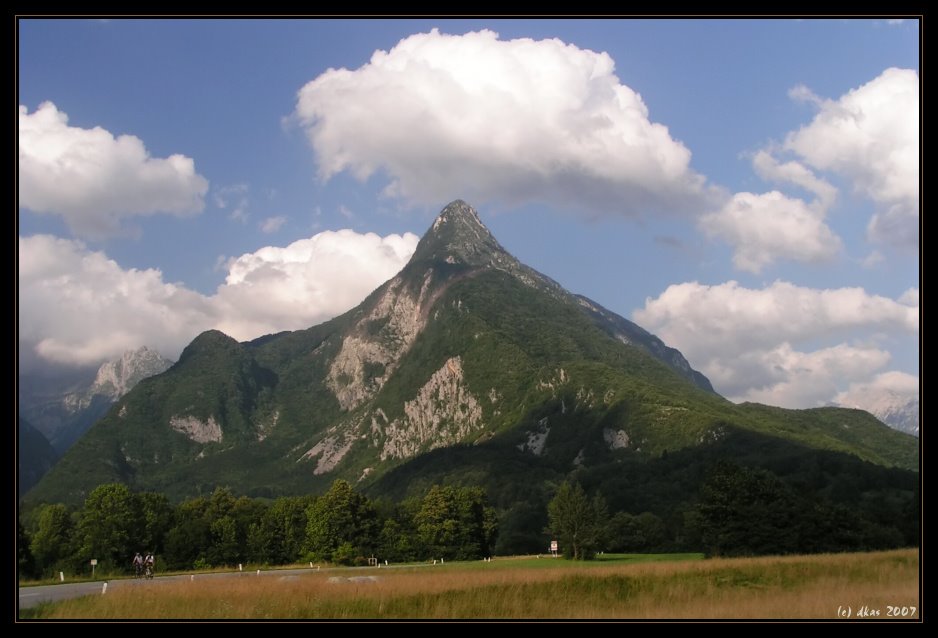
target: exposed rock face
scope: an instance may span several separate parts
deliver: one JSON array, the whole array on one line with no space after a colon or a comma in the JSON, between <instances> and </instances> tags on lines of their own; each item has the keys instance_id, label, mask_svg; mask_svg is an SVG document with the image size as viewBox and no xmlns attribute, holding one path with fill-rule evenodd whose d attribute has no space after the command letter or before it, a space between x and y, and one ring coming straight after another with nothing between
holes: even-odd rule
<instances>
[{"instance_id":1,"label":"exposed rock face","mask_svg":"<svg viewBox=\"0 0 938 638\"><path fill-rule=\"evenodd\" d=\"M545 453L547 440L550 432L548 417L544 417L538 423L538 427L533 431L528 432L527 440L516 447L523 452L529 452L537 456L541 456Z\"/></svg>"},{"instance_id":2,"label":"exposed rock face","mask_svg":"<svg viewBox=\"0 0 938 638\"><path fill-rule=\"evenodd\" d=\"M85 409L89 406L96 395L102 396L113 402L123 396L142 380L167 370L172 364L157 352L143 346L137 350L126 350L120 358L101 365L90 388L83 391L69 394L64 397L63 402L68 410L75 412Z\"/></svg>"},{"instance_id":3,"label":"exposed rock face","mask_svg":"<svg viewBox=\"0 0 938 638\"><path fill-rule=\"evenodd\" d=\"M603 431L603 437L610 449L618 449L627 448L629 444L629 435L623 430L614 430L606 427Z\"/></svg>"},{"instance_id":4,"label":"exposed rock face","mask_svg":"<svg viewBox=\"0 0 938 638\"><path fill-rule=\"evenodd\" d=\"M425 324L426 318L421 310L428 292L432 271L425 273L424 286L416 297L406 289L401 275L390 281L369 314L358 322L350 335L344 338L341 349L331 364L326 382L344 410L352 410L374 396L382 387Z\"/></svg>"},{"instance_id":5,"label":"exposed rock face","mask_svg":"<svg viewBox=\"0 0 938 638\"><path fill-rule=\"evenodd\" d=\"M220 442L222 439L222 431L220 425L211 416L204 422L193 416L172 416L169 423L170 428L185 435L190 439L198 443Z\"/></svg>"},{"instance_id":6,"label":"exposed rock face","mask_svg":"<svg viewBox=\"0 0 938 638\"><path fill-rule=\"evenodd\" d=\"M331 471L338 465L354 444L356 438L348 432L336 432L336 428L331 428L330 433L304 454L298 461L305 459L311 459L319 456L317 464L313 471L313 475L320 475Z\"/></svg>"},{"instance_id":7,"label":"exposed rock face","mask_svg":"<svg viewBox=\"0 0 938 638\"><path fill-rule=\"evenodd\" d=\"M420 390L415 398L405 403L404 410L405 416L394 420L384 428L384 440L381 456L382 460L390 457L405 458L415 456L418 452L454 444L464 440L468 435L482 427L482 406L465 385L461 357L452 357L437 371ZM375 431L373 435L378 438L379 432ZM373 427L377 425L377 421L373 421Z\"/></svg>"}]
</instances>

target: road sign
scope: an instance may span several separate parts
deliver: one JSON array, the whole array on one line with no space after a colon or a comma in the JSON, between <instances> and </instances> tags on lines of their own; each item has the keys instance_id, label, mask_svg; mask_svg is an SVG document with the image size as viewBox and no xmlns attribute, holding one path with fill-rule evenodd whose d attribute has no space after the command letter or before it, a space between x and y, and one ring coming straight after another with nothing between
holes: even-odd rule
<instances>
[{"instance_id":1,"label":"road sign","mask_svg":"<svg viewBox=\"0 0 938 638\"><path fill-rule=\"evenodd\" d=\"M97 559L91 559L90 562L91 565L94 566L98 564L98 563Z\"/></svg>"}]
</instances>

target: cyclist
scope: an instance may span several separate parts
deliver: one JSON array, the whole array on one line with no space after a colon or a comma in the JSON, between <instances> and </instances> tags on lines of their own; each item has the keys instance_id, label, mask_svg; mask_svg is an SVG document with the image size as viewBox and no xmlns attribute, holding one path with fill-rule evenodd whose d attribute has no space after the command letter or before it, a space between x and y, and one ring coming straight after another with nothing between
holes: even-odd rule
<instances>
[{"instance_id":1,"label":"cyclist","mask_svg":"<svg viewBox=\"0 0 938 638\"><path fill-rule=\"evenodd\" d=\"M155 561L152 552L149 552L144 560L145 574L147 578L152 578Z\"/></svg>"},{"instance_id":2,"label":"cyclist","mask_svg":"<svg viewBox=\"0 0 938 638\"><path fill-rule=\"evenodd\" d=\"M132 563L134 570L134 574L136 578L140 577L143 571L144 564L144 560L139 551L134 556Z\"/></svg>"}]
</instances>

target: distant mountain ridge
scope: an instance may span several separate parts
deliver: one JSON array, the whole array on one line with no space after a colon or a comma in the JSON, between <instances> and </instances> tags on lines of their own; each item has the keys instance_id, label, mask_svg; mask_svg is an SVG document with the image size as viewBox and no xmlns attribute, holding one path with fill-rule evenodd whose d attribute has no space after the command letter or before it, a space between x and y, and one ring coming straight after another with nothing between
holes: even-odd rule
<instances>
[{"instance_id":1,"label":"distant mountain ridge","mask_svg":"<svg viewBox=\"0 0 938 638\"><path fill-rule=\"evenodd\" d=\"M127 350L117 359L103 363L93 375L84 372L57 380L49 380L34 376L21 376L19 380L19 414L39 430L48 439L59 454L63 453L88 430L95 421L103 416L112 403L132 389L141 380L167 370L172 363L153 350L143 346L135 350Z\"/></svg>"},{"instance_id":2,"label":"distant mountain ridge","mask_svg":"<svg viewBox=\"0 0 938 638\"><path fill-rule=\"evenodd\" d=\"M920 401L918 396L912 397L892 391L887 390L859 398L855 396L849 404L842 404L843 406L866 410L887 425L899 431L918 437L920 433Z\"/></svg>"},{"instance_id":3,"label":"distant mountain ridge","mask_svg":"<svg viewBox=\"0 0 938 638\"><path fill-rule=\"evenodd\" d=\"M164 358L156 351L143 346L135 350L127 350L117 359L106 362L100 366L90 387L83 391L67 394L64 399L64 404L75 411L87 408L95 396L105 397L113 402L128 392L142 379L161 373L171 366L172 362Z\"/></svg>"}]
</instances>

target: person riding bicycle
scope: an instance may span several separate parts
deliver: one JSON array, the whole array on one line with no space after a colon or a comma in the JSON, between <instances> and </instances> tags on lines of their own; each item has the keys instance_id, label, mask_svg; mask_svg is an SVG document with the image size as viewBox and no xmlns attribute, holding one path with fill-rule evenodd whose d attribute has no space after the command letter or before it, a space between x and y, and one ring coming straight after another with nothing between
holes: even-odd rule
<instances>
[{"instance_id":1,"label":"person riding bicycle","mask_svg":"<svg viewBox=\"0 0 938 638\"><path fill-rule=\"evenodd\" d=\"M145 572L148 577L152 578L155 561L152 553L148 553L144 560Z\"/></svg>"},{"instance_id":2,"label":"person riding bicycle","mask_svg":"<svg viewBox=\"0 0 938 638\"><path fill-rule=\"evenodd\" d=\"M144 564L144 559L138 551L133 559L132 563L133 565L135 576L138 577L140 576L143 570Z\"/></svg>"}]
</instances>

